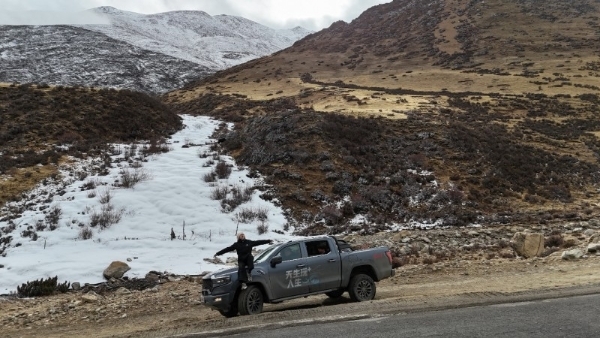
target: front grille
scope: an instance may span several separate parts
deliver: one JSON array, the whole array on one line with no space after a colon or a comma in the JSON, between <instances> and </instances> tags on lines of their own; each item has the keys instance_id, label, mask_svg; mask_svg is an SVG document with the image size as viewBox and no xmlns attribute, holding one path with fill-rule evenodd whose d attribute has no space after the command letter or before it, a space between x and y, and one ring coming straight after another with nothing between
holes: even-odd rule
<instances>
[{"instance_id":1,"label":"front grille","mask_svg":"<svg viewBox=\"0 0 600 338\"><path fill-rule=\"evenodd\" d=\"M212 290L212 280L210 279L203 279L203 290Z\"/></svg>"}]
</instances>

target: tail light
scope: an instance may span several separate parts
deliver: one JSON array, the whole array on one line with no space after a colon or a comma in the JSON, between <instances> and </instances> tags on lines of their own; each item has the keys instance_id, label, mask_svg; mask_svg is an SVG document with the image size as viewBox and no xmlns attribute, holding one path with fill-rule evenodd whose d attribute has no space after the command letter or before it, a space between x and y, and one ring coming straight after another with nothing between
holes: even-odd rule
<instances>
[{"instance_id":1,"label":"tail light","mask_svg":"<svg viewBox=\"0 0 600 338\"><path fill-rule=\"evenodd\" d=\"M392 255L391 250L390 252L389 250L385 252L386 256L387 256L390 263L391 265L392 263Z\"/></svg>"}]
</instances>

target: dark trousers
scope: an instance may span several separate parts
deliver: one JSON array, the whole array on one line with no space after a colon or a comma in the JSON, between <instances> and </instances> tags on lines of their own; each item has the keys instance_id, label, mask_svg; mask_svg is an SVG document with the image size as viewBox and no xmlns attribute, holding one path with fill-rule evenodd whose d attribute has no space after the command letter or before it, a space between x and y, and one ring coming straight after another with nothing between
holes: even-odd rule
<instances>
[{"instance_id":1,"label":"dark trousers","mask_svg":"<svg viewBox=\"0 0 600 338\"><path fill-rule=\"evenodd\" d=\"M247 257L238 259L238 278L240 282L247 282L248 280L248 276L251 272L254 267L253 261L253 257L252 255L248 255Z\"/></svg>"}]
</instances>

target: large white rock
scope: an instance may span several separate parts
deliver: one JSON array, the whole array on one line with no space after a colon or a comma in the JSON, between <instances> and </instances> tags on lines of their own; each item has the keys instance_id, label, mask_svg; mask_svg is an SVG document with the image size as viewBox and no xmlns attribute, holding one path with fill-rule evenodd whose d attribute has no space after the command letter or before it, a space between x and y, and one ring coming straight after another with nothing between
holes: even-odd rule
<instances>
[{"instance_id":1,"label":"large white rock","mask_svg":"<svg viewBox=\"0 0 600 338\"><path fill-rule=\"evenodd\" d=\"M573 250L564 251L562 254L561 258L564 260L571 260L578 259L582 258L584 254L583 253L580 249L571 249Z\"/></svg>"},{"instance_id":2,"label":"large white rock","mask_svg":"<svg viewBox=\"0 0 600 338\"><path fill-rule=\"evenodd\" d=\"M516 253L521 256L528 258L539 256L543 253L544 249L544 237L542 233L533 233L517 232L512 236L511 243Z\"/></svg>"},{"instance_id":3,"label":"large white rock","mask_svg":"<svg viewBox=\"0 0 600 338\"><path fill-rule=\"evenodd\" d=\"M587 246L587 250L589 253L593 253L600 252L600 243L592 243Z\"/></svg>"}]
</instances>

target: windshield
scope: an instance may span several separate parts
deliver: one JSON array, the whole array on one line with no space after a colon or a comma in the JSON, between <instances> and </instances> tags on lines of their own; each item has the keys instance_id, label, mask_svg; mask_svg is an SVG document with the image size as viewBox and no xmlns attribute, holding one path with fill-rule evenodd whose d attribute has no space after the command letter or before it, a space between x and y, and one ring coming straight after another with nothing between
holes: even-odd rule
<instances>
[{"instance_id":1,"label":"windshield","mask_svg":"<svg viewBox=\"0 0 600 338\"><path fill-rule=\"evenodd\" d=\"M258 256L255 257L254 262L255 263L260 263L266 260L269 255L278 245L274 245L269 247L258 255Z\"/></svg>"}]
</instances>

